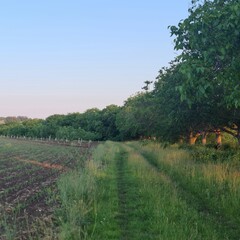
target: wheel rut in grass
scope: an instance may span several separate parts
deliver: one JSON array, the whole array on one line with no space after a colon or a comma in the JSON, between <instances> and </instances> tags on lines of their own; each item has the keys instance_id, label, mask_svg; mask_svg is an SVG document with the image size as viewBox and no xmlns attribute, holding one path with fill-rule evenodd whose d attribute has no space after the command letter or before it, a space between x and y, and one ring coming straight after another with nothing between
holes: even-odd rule
<instances>
[{"instance_id":1,"label":"wheel rut in grass","mask_svg":"<svg viewBox=\"0 0 240 240\"><path fill-rule=\"evenodd\" d=\"M129 219L128 220L127 207L127 187L126 174L127 168L126 170L127 158L127 154L125 151L121 150L120 152L116 154L116 158L117 176L117 186L118 192L119 210L118 221L121 233L122 240L123 239L129 239L128 236L129 229L127 224Z\"/></svg>"}]
</instances>

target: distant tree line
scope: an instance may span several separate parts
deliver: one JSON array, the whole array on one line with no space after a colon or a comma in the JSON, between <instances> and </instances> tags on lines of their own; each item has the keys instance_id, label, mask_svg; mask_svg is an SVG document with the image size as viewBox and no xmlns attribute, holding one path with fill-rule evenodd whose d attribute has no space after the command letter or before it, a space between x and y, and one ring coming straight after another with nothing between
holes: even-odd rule
<instances>
[{"instance_id":1,"label":"distant tree line","mask_svg":"<svg viewBox=\"0 0 240 240\"><path fill-rule=\"evenodd\" d=\"M116 117L121 108L115 105L111 105L101 110L96 108L90 109L83 113L74 113L66 115L61 115L57 114L50 116L44 120L40 119L29 119L22 121L15 121L9 122L5 124L0 125L0 135L16 136L20 136L42 138L52 138L74 140L80 139L93 140L118 140L119 133L116 124Z\"/></svg>"},{"instance_id":2,"label":"distant tree line","mask_svg":"<svg viewBox=\"0 0 240 240\"><path fill-rule=\"evenodd\" d=\"M83 113L76 113L65 115L53 115L44 120L29 120L18 122L11 122L0 126L0 134L61 138L76 139L81 138L95 140L127 140L145 138L157 138L163 141L175 142L184 141L193 144L201 137L202 143L206 144L208 135L216 135L216 142L221 144L221 134L224 132L231 135L240 143L240 36L240 2L235 0L193 0L189 12L189 16L176 26L169 26L171 33L174 37L175 47L180 53L168 66L161 69L150 91L151 81L146 81L142 91L128 98L122 107L111 105L102 110L96 109L90 109Z\"/></svg>"}]
</instances>

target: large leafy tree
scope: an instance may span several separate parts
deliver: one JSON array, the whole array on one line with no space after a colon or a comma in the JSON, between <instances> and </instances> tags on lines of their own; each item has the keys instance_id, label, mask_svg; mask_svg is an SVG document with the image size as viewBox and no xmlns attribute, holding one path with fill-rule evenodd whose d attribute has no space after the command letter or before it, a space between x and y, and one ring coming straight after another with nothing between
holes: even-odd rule
<instances>
[{"instance_id":1,"label":"large leafy tree","mask_svg":"<svg viewBox=\"0 0 240 240\"><path fill-rule=\"evenodd\" d=\"M192 6L189 10L189 17L179 23L178 26L171 26L171 32L175 37L175 49L182 51L178 58L182 63L179 71L185 75L184 81L178 87L182 100L186 100L190 106L197 101L200 103L208 102L218 110L214 112L221 123L220 126L232 124L237 132L235 135L240 137L240 122L236 112L238 112L240 107L240 82L239 84L240 73L239 69L240 63L240 32L239 28L240 20L240 2L235 0L204 0L206 1L194 0Z\"/></svg>"},{"instance_id":2,"label":"large leafy tree","mask_svg":"<svg viewBox=\"0 0 240 240\"><path fill-rule=\"evenodd\" d=\"M119 130L117 129L116 122L117 114L120 112L121 108L115 105L109 105L101 111L101 118L102 126L101 130L102 140L117 140L119 136Z\"/></svg>"},{"instance_id":3,"label":"large leafy tree","mask_svg":"<svg viewBox=\"0 0 240 240\"><path fill-rule=\"evenodd\" d=\"M56 137L56 133L59 127L62 126L63 121L64 119L64 115L56 114L49 116L44 122L42 130L42 137L48 138L49 137L55 138Z\"/></svg>"},{"instance_id":4,"label":"large leafy tree","mask_svg":"<svg viewBox=\"0 0 240 240\"><path fill-rule=\"evenodd\" d=\"M175 142L179 139L187 139L192 145L196 140L200 133L208 132L212 129L213 123L209 115L211 108L212 107L210 103L201 104L197 102L192 102L191 108L185 100L181 100L181 97L178 88L184 80L185 75L180 72L181 64L173 61L169 68L165 68L159 71L159 74L155 83L155 87L152 93L155 99L156 107L156 114L158 114L158 133L163 140L171 141Z\"/></svg>"},{"instance_id":5,"label":"large leafy tree","mask_svg":"<svg viewBox=\"0 0 240 240\"><path fill-rule=\"evenodd\" d=\"M188 18L178 24L178 26L171 26L171 32L175 37L175 49L183 51L179 57L183 62L181 70L187 76L182 85L182 97L191 101L193 97L189 91L194 87L196 93L194 97L201 100L207 97L219 96L219 104L223 104L229 107L240 107L240 86L239 81L240 73L239 69L240 57L240 31L239 27L240 21L240 2L235 0L205 0L203 4L199 0L194 2L193 6L189 10L190 14Z\"/></svg>"},{"instance_id":6,"label":"large leafy tree","mask_svg":"<svg viewBox=\"0 0 240 240\"><path fill-rule=\"evenodd\" d=\"M120 133L120 139L124 140L127 139L138 139L142 137L150 137L156 135L155 122L155 105L152 95L148 92L140 92L135 95L130 97L126 100L124 105L118 115L117 114L116 123L117 127Z\"/></svg>"}]
</instances>

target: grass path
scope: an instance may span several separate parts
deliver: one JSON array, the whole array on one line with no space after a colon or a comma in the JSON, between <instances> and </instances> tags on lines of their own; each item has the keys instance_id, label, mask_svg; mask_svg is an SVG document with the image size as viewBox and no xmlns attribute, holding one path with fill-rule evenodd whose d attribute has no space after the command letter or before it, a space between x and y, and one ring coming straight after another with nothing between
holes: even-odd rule
<instances>
[{"instance_id":1,"label":"grass path","mask_svg":"<svg viewBox=\"0 0 240 240\"><path fill-rule=\"evenodd\" d=\"M117 180L118 198L118 216L117 218L120 230L120 239L128 240L135 239L146 239L146 231L146 226L148 217L145 211L141 211L144 209L143 203L144 204L140 189L141 187L138 180L134 175L134 171L129 163L130 154L128 149L124 145L120 146L120 151L116 155L115 161L116 167Z\"/></svg>"},{"instance_id":2,"label":"grass path","mask_svg":"<svg viewBox=\"0 0 240 240\"><path fill-rule=\"evenodd\" d=\"M228 219L220 212L219 212L210 205L204 197L199 194L197 194L185 185L183 182L179 181L179 176L177 177L172 173L169 172L170 170L161 165L161 163L154 162L151 156L145 153L144 155L146 160L155 168L159 171L166 175L170 178L173 185L177 186L176 188L178 192L179 196L181 196L188 204L190 206L197 210L199 214L203 216L207 222L211 222L216 228L220 232L222 232L224 239L239 239L240 233L240 229L238 224L234 220Z\"/></svg>"},{"instance_id":3,"label":"grass path","mask_svg":"<svg viewBox=\"0 0 240 240\"><path fill-rule=\"evenodd\" d=\"M209 220L182 197L179 193L177 185L172 181L171 176L162 172L140 153L140 150L127 143L111 143L111 147L108 145L105 149L109 155L105 156L108 160L104 165L104 174L101 174L99 185L99 196L97 200L97 214L96 227L92 239L129 239L133 240L148 239L164 239L168 240L181 239L212 239L231 239L216 227L210 216ZM111 153L111 148L114 149Z\"/></svg>"},{"instance_id":4,"label":"grass path","mask_svg":"<svg viewBox=\"0 0 240 240\"><path fill-rule=\"evenodd\" d=\"M175 189L180 198L184 199L190 208L195 209L202 218L203 218L205 222L213 226L219 234L219 239L239 239L240 234L240 230L238 222L234 219L230 219L216 209L218 208L214 206L198 192L194 191L189 185L187 181L185 181L184 176L179 173L179 171L167 165L159 159L158 155L155 154L149 150L142 150L140 145L134 144L129 144L133 149L142 155L145 160L157 171L162 174L165 175L169 182Z\"/></svg>"},{"instance_id":5,"label":"grass path","mask_svg":"<svg viewBox=\"0 0 240 240\"><path fill-rule=\"evenodd\" d=\"M114 153L110 153L107 157L112 156L108 162L107 167L105 166L102 174L98 178L98 192L99 190L97 208L97 223L93 239L125 239L123 240L132 239L146 239L146 233L144 223L145 218L140 211L142 203L139 193L139 184L137 180L133 175L132 170L129 165L129 153L122 144L116 144ZM140 227L144 225L144 228Z\"/></svg>"},{"instance_id":6,"label":"grass path","mask_svg":"<svg viewBox=\"0 0 240 240\"><path fill-rule=\"evenodd\" d=\"M116 156L117 179L118 200L118 222L120 229L120 238L123 239L130 239L130 234L131 234L128 223L130 219L129 218L128 213L130 209L128 209L129 193L129 187L130 189L129 183L127 180L127 153L122 150Z\"/></svg>"}]
</instances>

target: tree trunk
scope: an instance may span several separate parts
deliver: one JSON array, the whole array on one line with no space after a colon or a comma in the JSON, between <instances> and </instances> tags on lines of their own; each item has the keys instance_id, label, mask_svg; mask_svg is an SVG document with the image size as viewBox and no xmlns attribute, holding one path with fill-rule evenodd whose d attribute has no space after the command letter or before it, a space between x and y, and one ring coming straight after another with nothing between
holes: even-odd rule
<instances>
[{"instance_id":1,"label":"tree trunk","mask_svg":"<svg viewBox=\"0 0 240 240\"><path fill-rule=\"evenodd\" d=\"M202 144L205 145L206 145L207 141L206 135L203 135L202 138Z\"/></svg>"},{"instance_id":2,"label":"tree trunk","mask_svg":"<svg viewBox=\"0 0 240 240\"><path fill-rule=\"evenodd\" d=\"M221 146L222 142L221 131L220 130L216 130L216 142L217 146Z\"/></svg>"},{"instance_id":3,"label":"tree trunk","mask_svg":"<svg viewBox=\"0 0 240 240\"><path fill-rule=\"evenodd\" d=\"M207 132L203 132L202 135L202 144L205 145L206 145L207 141L207 137L208 133Z\"/></svg>"},{"instance_id":4,"label":"tree trunk","mask_svg":"<svg viewBox=\"0 0 240 240\"><path fill-rule=\"evenodd\" d=\"M195 136L192 132L190 132L189 137L189 143L190 145L194 145L197 139L200 134L197 133Z\"/></svg>"},{"instance_id":5,"label":"tree trunk","mask_svg":"<svg viewBox=\"0 0 240 240\"><path fill-rule=\"evenodd\" d=\"M183 137L181 135L179 138L179 144L183 144Z\"/></svg>"}]
</instances>

